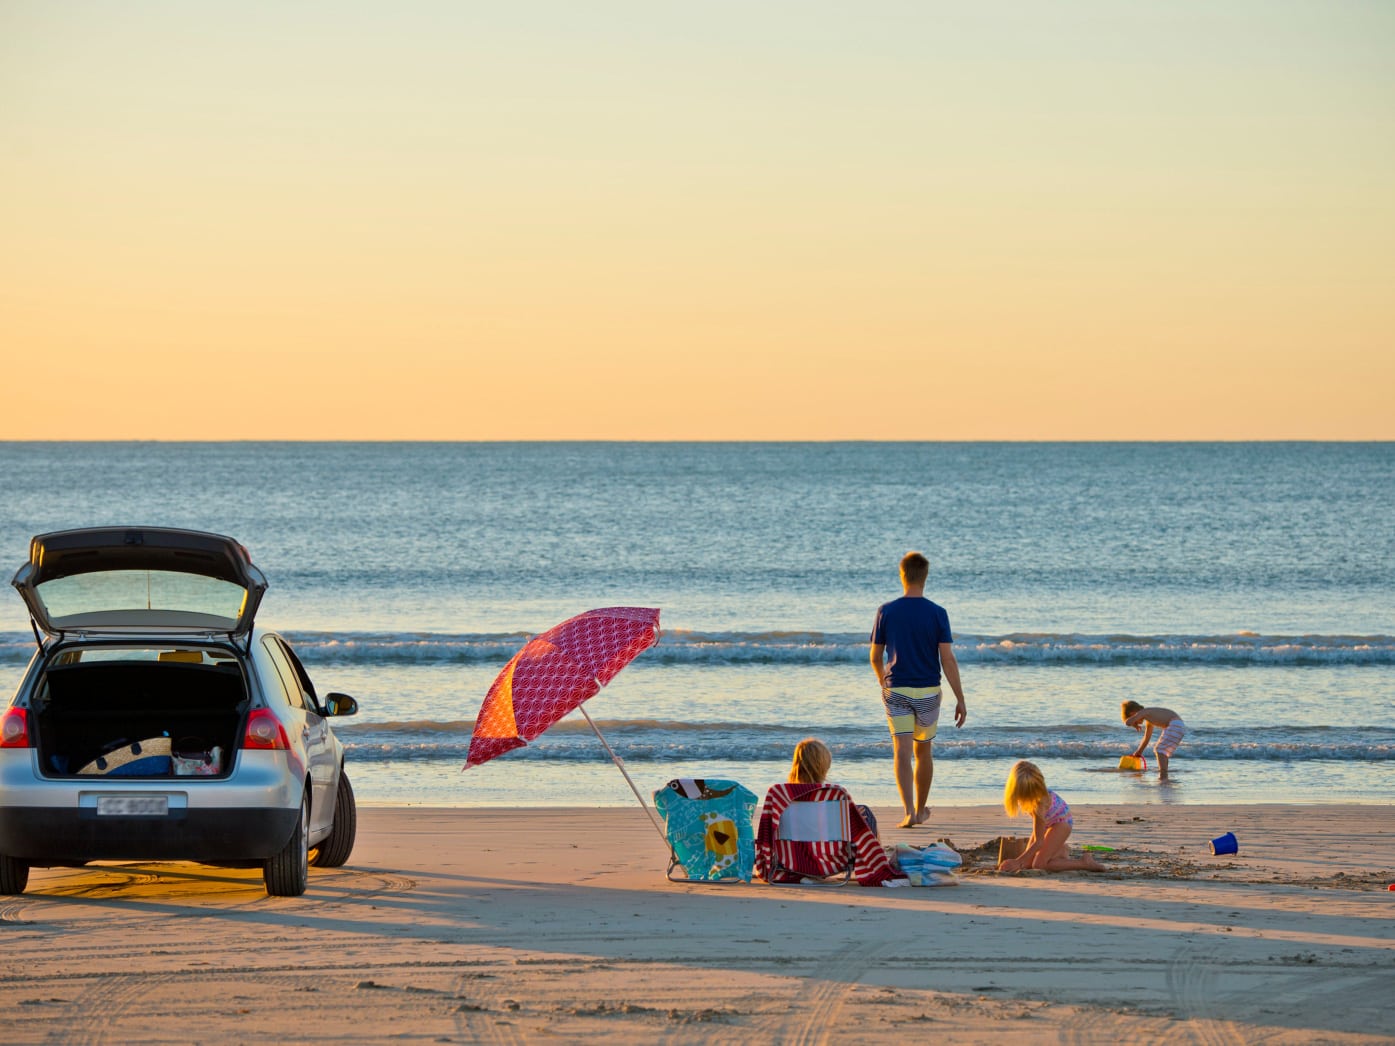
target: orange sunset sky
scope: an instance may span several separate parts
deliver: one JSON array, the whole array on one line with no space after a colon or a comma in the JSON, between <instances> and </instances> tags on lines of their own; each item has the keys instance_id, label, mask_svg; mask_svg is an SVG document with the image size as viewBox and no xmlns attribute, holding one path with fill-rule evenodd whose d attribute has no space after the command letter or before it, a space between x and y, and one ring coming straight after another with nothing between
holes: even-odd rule
<instances>
[{"instance_id":1,"label":"orange sunset sky","mask_svg":"<svg viewBox=\"0 0 1395 1046\"><path fill-rule=\"evenodd\" d=\"M4 0L0 5L0 336L5 364L0 439L1394 439L1395 419L1395 4L1344 0L1020 2L472 2Z\"/></svg>"}]
</instances>

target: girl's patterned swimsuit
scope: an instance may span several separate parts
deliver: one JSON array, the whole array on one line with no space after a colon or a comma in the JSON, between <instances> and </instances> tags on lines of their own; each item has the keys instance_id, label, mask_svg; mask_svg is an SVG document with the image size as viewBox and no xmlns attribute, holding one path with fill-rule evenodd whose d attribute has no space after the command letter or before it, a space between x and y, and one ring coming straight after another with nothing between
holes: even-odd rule
<instances>
[{"instance_id":1,"label":"girl's patterned swimsuit","mask_svg":"<svg viewBox=\"0 0 1395 1046\"><path fill-rule=\"evenodd\" d=\"M1074 825L1068 804L1054 791L1048 791L1048 797L1050 801L1044 817L1045 828L1049 828L1061 824Z\"/></svg>"}]
</instances>

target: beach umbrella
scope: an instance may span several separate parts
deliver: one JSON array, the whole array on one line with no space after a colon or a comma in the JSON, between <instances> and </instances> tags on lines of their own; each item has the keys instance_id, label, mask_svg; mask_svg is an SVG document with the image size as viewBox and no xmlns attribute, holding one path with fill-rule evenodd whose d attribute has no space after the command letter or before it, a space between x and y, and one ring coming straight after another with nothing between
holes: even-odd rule
<instances>
[{"instance_id":1,"label":"beach umbrella","mask_svg":"<svg viewBox=\"0 0 1395 1046\"><path fill-rule=\"evenodd\" d=\"M579 709L658 829L657 822L619 759L582 706L637 655L657 642L660 610L656 608L614 607L590 610L577 615L530 639L497 675L484 698L470 742L465 770L531 742L573 710Z\"/></svg>"}]
</instances>

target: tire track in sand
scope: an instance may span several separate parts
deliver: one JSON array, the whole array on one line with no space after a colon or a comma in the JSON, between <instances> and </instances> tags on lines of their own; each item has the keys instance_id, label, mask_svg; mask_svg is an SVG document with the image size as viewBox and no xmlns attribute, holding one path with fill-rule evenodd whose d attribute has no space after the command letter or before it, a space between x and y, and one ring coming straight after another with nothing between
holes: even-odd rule
<instances>
[{"instance_id":1,"label":"tire track in sand","mask_svg":"<svg viewBox=\"0 0 1395 1046\"><path fill-rule=\"evenodd\" d=\"M118 975L93 980L73 1002L60 1030L51 1031L45 1040L70 1046L101 1046L106 1043L130 1041L129 1033L114 1033L112 1029L117 1026L139 1000L156 987L174 979L174 975L141 973Z\"/></svg>"},{"instance_id":2,"label":"tire track in sand","mask_svg":"<svg viewBox=\"0 0 1395 1046\"><path fill-rule=\"evenodd\" d=\"M850 992L879 957L897 952L903 945L899 940L869 942L850 948L839 948L823 959L801 977L801 985L786 1007L785 1012L752 1029L752 1040L760 1039L796 1046L818 1046L827 1042L830 1030L838 1026L838 1018Z\"/></svg>"},{"instance_id":3,"label":"tire track in sand","mask_svg":"<svg viewBox=\"0 0 1395 1046\"><path fill-rule=\"evenodd\" d=\"M1183 945L1171 959L1166 974L1167 988L1179 1010L1181 1018L1188 1022L1188 1031L1201 1046L1244 1046L1246 1039L1233 1022L1211 1016L1222 1007L1215 988L1215 950L1192 942Z\"/></svg>"},{"instance_id":4,"label":"tire track in sand","mask_svg":"<svg viewBox=\"0 0 1395 1046\"><path fill-rule=\"evenodd\" d=\"M458 975L453 984L454 993L459 1002L453 1016L457 1033L466 1041L476 1043L490 1043L499 1046L521 1046L525 1041L525 1037L508 1018L500 1015L509 1011L507 1005L510 1001L494 984L485 988L481 983L481 971L475 970ZM494 978L492 973L485 977Z\"/></svg>"},{"instance_id":5,"label":"tire track in sand","mask_svg":"<svg viewBox=\"0 0 1395 1046\"><path fill-rule=\"evenodd\" d=\"M356 870L352 868L343 868L311 877L311 888L319 887L338 891L330 896L317 896L313 898L318 909L333 908L348 904L354 904L390 893L411 891L418 887L417 881L405 876L378 869ZM371 881L371 885L357 885L361 881Z\"/></svg>"}]
</instances>

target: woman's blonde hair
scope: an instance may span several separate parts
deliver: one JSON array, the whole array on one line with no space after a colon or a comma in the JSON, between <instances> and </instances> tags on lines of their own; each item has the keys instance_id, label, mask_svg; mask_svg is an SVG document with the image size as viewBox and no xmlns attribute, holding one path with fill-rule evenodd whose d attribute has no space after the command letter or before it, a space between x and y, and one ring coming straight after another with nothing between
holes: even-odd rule
<instances>
[{"instance_id":1,"label":"woman's blonde hair","mask_svg":"<svg viewBox=\"0 0 1395 1046\"><path fill-rule=\"evenodd\" d=\"M788 780L792 783L820 784L824 782L831 765L832 757L829 748L821 741L815 738L806 738L797 744L794 751L792 764Z\"/></svg>"},{"instance_id":2,"label":"woman's blonde hair","mask_svg":"<svg viewBox=\"0 0 1395 1046\"><path fill-rule=\"evenodd\" d=\"M1021 760L1013 765L1007 778L1004 794L1004 807L1009 816L1016 816L1020 813L1035 811L1047 797L1048 792L1043 773L1033 762Z\"/></svg>"}]
</instances>

